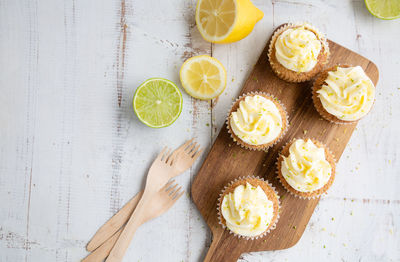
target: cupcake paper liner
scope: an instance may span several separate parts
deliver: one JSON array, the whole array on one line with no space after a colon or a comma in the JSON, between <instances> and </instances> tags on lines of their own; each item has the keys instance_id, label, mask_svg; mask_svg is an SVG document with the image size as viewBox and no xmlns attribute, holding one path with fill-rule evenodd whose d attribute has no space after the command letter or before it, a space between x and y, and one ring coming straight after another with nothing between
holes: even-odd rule
<instances>
[{"instance_id":1,"label":"cupcake paper liner","mask_svg":"<svg viewBox=\"0 0 400 262\"><path fill-rule=\"evenodd\" d=\"M233 140L236 143L243 148L251 150L266 151L271 147L280 142L286 133L289 127L288 114L286 108L283 103L274 96L268 93L255 91L256 92L251 92L244 94L240 96L233 102L230 110L227 117L226 122L228 132ZM285 125L284 129L276 139L271 142L267 144L257 145L250 145L243 141L238 137L234 133L230 126L230 116L233 111L233 107L241 100L245 97L251 95L260 95L266 97L271 98L274 103L278 108L281 113L283 112L285 117L284 116L283 122Z\"/></svg>"},{"instance_id":2,"label":"cupcake paper liner","mask_svg":"<svg viewBox=\"0 0 400 262\"><path fill-rule=\"evenodd\" d=\"M342 68L353 67L350 65L344 65L338 64L336 65L331 67L321 72L315 80L312 87L312 98L314 106L317 111L320 115L322 117L330 122L335 124L346 125L357 123L361 118L357 120L351 121L346 121L342 120L331 114L326 111L322 104L317 92L321 87L324 83L326 79L328 76L328 72L335 70L336 70L337 67L344 67Z\"/></svg>"},{"instance_id":3,"label":"cupcake paper liner","mask_svg":"<svg viewBox=\"0 0 400 262\"><path fill-rule=\"evenodd\" d=\"M337 162L334 155L329 148L323 143L315 139L311 138L303 138L306 139L311 139L311 141L319 147L324 147L326 155L327 160L332 166L332 173L330 178L326 184L321 188L317 190L309 192L302 192L298 191L289 185L288 183L282 175L280 171L281 167L281 163L283 160L283 156L282 152L286 149L289 150L289 148L294 141L301 138L294 138L288 142L283 146L279 155L276 162L277 168L276 172L279 180L282 185L286 190L288 192L292 195L298 198L303 199L315 199L322 196L322 195L327 194L327 190L330 188L334 181L336 173L336 164Z\"/></svg>"},{"instance_id":4,"label":"cupcake paper liner","mask_svg":"<svg viewBox=\"0 0 400 262\"><path fill-rule=\"evenodd\" d=\"M296 23L291 23L285 24L275 30L270 40L269 48L268 53L268 59L270 63L272 69L275 74L280 78L288 82L303 82L311 80L314 76L318 74L328 62L330 54L329 47L328 43L325 37L318 29L311 25L305 22L298 22ZM279 35L286 30L290 28L294 28L303 26L307 29L313 32L321 42L323 48L320 53L318 57L318 62L311 71L305 72L296 72L286 68L282 65L279 62L276 58L274 53L275 47L275 43Z\"/></svg>"},{"instance_id":5,"label":"cupcake paper liner","mask_svg":"<svg viewBox=\"0 0 400 262\"><path fill-rule=\"evenodd\" d=\"M228 230L230 234L232 234L240 239L241 238L243 238L247 240L252 240L261 238L268 234L268 233L276 228L276 225L280 217L279 213L280 211L280 202L279 198L280 198L274 186L267 181L262 178L254 176L247 176L245 177L240 177L228 183L224 188L220 194L218 199L217 210L218 218L218 222L223 228ZM242 180L246 180L249 179L256 179L263 182L267 184L272 191L273 191L277 198L278 209L275 220L270 222L273 222L269 226L266 231L259 235L251 237L241 235L236 233L232 231L223 223L222 219L222 215L220 210L220 206L222 201L222 197L223 197L226 190L228 189L235 183ZM275 215L273 218L274 219Z\"/></svg>"}]
</instances>

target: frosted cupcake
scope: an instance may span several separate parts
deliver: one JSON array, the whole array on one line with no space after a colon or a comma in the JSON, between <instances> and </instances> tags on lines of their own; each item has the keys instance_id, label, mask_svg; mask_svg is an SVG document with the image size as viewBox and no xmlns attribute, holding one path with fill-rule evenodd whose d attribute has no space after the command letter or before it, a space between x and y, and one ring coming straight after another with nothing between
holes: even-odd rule
<instances>
[{"instance_id":1,"label":"frosted cupcake","mask_svg":"<svg viewBox=\"0 0 400 262\"><path fill-rule=\"evenodd\" d=\"M256 150L265 150L277 142L283 135L286 131L288 125L287 120L287 114L282 104L278 100L271 96L263 93L249 93L239 98L233 105L228 117L227 122L228 130L234 140L240 145L246 148Z\"/></svg>"},{"instance_id":2,"label":"frosted cupcake","mask_svg":"<svg viewBox=\"0 0 400 262\"><path fill-rule=\"evenodd\" d=\"M328 44L324 36L315 28L309 24L305 23L297 23L293 24L287 24L277 29L271 38L268 55L270 64L273 71L278 77L289 82L302 82L310 80L323 69L324 65L328 62L329 52Z\"/></svg>"},{"instance_id":3,"label":"frosted cupcake","mask_svg":"<svg viewBox=\"0 0 400 262\"><path fill-rule=\"evenodd\" d=\"M356 122L367 114L371 109L373 105L375 97L375 86L371 80L360 66L353 67L345 65L337 65L326 70L319 75L314 84L313 89L313 101L316 108L322 117L332 122L342 124Z\"/></svg>"},{"instance_id":4,"label":"frosted cupcake","mask_svg":"<svg viewBox=\"0 0 400 262\"><path fill-rule=\"evenodd\" d=\"M326 192L333 183L335 175L335 166L336 164L333 156L327 148L321 143L315 140L309 139L305 140L301 139L296 139L286 145L282 150L277 162L278 170L278 176L285 189L294 195L303 198L312 198L317 197Z\"/></svg>"},{"instance_id":5,"label":"frosted cupcake","mask_svg":"<svg viewBox=\"0 0 400 262\"><path fill-rule=\"evenodd\" d=\"M232 182L224 189L218 202L218 209L219 221L222 226L239 237L243 237L247 239L256 239L265 235L271 230L275 228L276 223L279 217L279 203L278 196L273 187L272 187L265 181L256 177L247 177Z\"/></svg>"}]
</instances>

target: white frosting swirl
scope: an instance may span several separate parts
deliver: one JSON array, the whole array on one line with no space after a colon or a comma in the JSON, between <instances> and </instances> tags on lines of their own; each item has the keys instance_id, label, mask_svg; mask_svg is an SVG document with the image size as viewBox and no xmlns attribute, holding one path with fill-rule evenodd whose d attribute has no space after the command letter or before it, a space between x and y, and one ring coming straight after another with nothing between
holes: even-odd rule
<instances>
[{"instance_id":1,"label":"white frosting swirl","mask_svg":"<svg viewBox=\"0 0 400 262\"><path fill-rule=\"evenodd\" d=\"M255 187L246 182L246 186L240 185L235 188L233 193L230 193L224 196L221 209L223 216L226 222L226 226L235 233L245 236L251 237L259 235L266 231L270 224L274 215L273 202L269 200L263 189L259 186Z\"/></svg>"},{"instance_id":2,"label":"white frosting swirl","mask_svg":"<svg viewBox=\"0 0 400 262\"><path fill-rule=\"evenodd\" d=\"M281 133L283 126L283 122L281 114L277 106L271 100L259 95L250 95L241 101L236 112L232 112L230 119L230 125L235 135L248 144L255 145L267 144L276 139Z\"/></svg>"},{"instance_id":3,"label":"white frosting swirl","mask_svg":"<svg viewBox=\"0 0 400 262\"><path fill-rule=\"evenodd\" d=\"M294 28L289 28L287 29L279 35L275 43L275 55L280 64L286 68L296 72L307 72L313 69L317 63L319 54L322 48L321 42L313 31L308 30L305 26L302 26Z\"/></svg>"},{"instance_id":4,"label":"white frosting swirl","mask_svg":"<svg viewBox=\"0 0 400 262\"><path fill-rule=\"evenodd\" d=\"M329 180L332 173L332 168L325 155L325 149L317 147L310 139L306 142L302 139L298 139L290 146L288 158L283 156L283 160L281 163L281 173L290 186L296 190L302 192L309 192L317 190L323 187Z\"/></svg>"},{"instance_id":5,"label":"white frosting swirl","mask_svg":"<svg viewBox=\"0 0 400 262\"><path fill-rule=\"evenodd\" d=\"M375 94L375 86L360 66L345 68L337 67L336 71L330 71L324 85L317 92L323 107L329 113L344 121L354 121L358 120L367 114L370 110L374 102Z\"/></svg>"}]
</instances>

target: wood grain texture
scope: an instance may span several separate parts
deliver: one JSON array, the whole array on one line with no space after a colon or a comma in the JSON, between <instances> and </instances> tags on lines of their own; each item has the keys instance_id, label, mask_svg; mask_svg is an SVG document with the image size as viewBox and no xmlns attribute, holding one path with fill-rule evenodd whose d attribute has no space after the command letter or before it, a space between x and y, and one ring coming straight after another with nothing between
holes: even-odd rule
<instances>
[{"instance_id":1,"label":"wood grain texture","mask_svg":"<svg viewBox=\"0 0 400 262\"><path fill-rule=\"evenodd\" d=\"M335 125L321 118L313 106L311 95L311 81L299 84L286 82L276 77L269 66L267 55L268 49L268 43L243 88L241 94L256 91L266 92L275 96L285 105L289 115L289 130L282 140L266 152L254 151L247 150L237 146L228 133L224 125L192 185L192 198L209 226L213 234L213 241L205 261L236 261L243 252L287 249L296 244L301 237L315 208L318 203L319 199L305 200L294 197L285 191L276 178L276 161L279 152L283 145L294 138L314 138L326 144L338 160L341 156L357 124L341 125ZM276 187L281 198L281 210L277 228L265 237L261 239L250 241L237 238L221 227L218 223L216 207L219 194L225 185L236 178L249 175L264 177ZM331 56L328 66L348 63L361 66L376 85L379 77L379 73L376 65L367 59L329 40Z\"/></svg>"}]
</instances>

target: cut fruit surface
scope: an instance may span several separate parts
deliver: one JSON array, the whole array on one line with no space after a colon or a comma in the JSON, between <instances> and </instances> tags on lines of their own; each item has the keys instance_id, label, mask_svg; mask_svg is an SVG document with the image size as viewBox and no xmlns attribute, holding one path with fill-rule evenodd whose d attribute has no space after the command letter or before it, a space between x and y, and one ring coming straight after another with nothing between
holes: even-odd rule
<instances>
[{"instance_id":1,"label":"cut fruit surface","mask_svg":"<svg viewBox=\"0 0 400 262\"><path fill-rule=\"evenodd\" d=\"M400 18L400 0L365 0L365 3L368 10L371 14L378 18L388 20L399 18Z\"/></svg>"},{"instance_id":2,"label":"cut fruit surface","mask_svg":"<svg viewBox=\"0 0 400 262\"><path fill-rule=\"evenodd\" d=\"M133 108L139 120L150 127L157 128L165 127L171 125L179 116L182 110L182 94L176 85L171 81L161 78L152 78L147 80L138 87L133 98Z\"/></svg>"},{"instance_id":3,"label":"cut fruit surface","mask_svg":"<svg viewBox=\"0 0 400 262\"><path fill-rule=\"evenodd\" d=\"M191 58L185 61L181 68L180 73L180 77L182 85L188 94L196 98L205 100L209 100L214 98L221 94L225 88L227 75L224 66L216 59L207 55L199 55Z\"/></svg>"},{"instance_id":4,"label":"cut fruit surface","mask_svg":"<svg viewBox=\"0 0 400 262\"><path fill-rule=\"evenodd\" d=\"M237 41L247 36L253 29L255 25L263 16L263 12L261 11L252 4L250 0L198 0L196 10L196 24L198 29L205 40L216 43L229 43Z\"/></svg>"}]
</instances>

